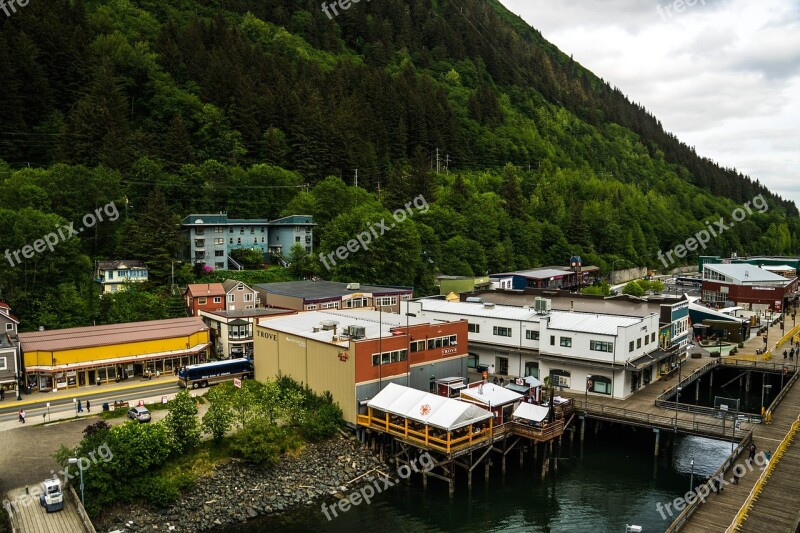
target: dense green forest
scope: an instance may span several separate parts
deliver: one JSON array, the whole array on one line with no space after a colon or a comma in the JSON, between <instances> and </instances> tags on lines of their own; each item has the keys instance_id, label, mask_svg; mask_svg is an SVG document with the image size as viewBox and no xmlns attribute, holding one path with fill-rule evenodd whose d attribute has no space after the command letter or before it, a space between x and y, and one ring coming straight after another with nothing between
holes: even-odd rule
<instances>
[{"instance_id":1,"label":"dense green forest","mask_svg":"<svg viewBox=\"0 0 800 533\"><path fill-rule=\"evenodd\" d=\"M293 213L316 216L315 252L328 254L417 197L427 204L361 250L327 269L319 259L293 250L290 267L253 275L256 281L316 275L331 279L415 286L421 294L431 293L434 273L475 274L566 262L575 253L608 271L610 264L661 266L656 257L761 193L769 201L769 211L753 214L711 242L703 253L798 253L798 207L774 195L758 182L700 156L662 128L657 119L554 47L495 0L385 0L359 3L330 20L312 0L51 0L33 3L0 21L0 190L1 250L18 250L71 221L77 228L85 215L113 202L120 215L17 264L5 260L0 267L0 293L29 329L171 316L180 312L180 299L169 294L173 265L178 286L202 277L186 264L173 264L181 251L178 220L189 213L226 211L232 217L272 218ZM91 279L94 260L146 259L154 282L142 290L100 299Z\"/></svg>"}]
</instances>

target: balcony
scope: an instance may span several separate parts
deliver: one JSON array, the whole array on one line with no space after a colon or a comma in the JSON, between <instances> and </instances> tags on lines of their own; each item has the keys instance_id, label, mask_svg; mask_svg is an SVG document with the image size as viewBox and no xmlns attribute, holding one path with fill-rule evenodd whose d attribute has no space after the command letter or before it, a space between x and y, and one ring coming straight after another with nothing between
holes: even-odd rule
<instances>
[{"instance_id":1,"label":"balcony","mask_svg":"<svg viewBox=\"0 0 800 533\"><path fill-rule=\"evenodd\" d=\"M205 251L195 251L195 260L203 260L207 258L207 255Z\"/></svg>"},{"instance_id":2,"label":"balcony","mask_svg":"<svg viewBox=\"0 0 800 533\"><path fill-rule=\"evenodd\" d=\"M195 239L195 247L200 248L204 247L205 245L205 239Z\"/></svg>"}]
</instances>

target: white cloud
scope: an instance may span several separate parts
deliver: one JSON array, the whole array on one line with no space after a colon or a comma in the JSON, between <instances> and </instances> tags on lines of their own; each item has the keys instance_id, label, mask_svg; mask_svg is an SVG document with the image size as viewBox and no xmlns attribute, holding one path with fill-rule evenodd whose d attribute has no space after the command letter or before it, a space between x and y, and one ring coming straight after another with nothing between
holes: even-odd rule
<instances>
[{"instance_id":1,"label":"white cloud","mask_svg":"<svg viewBox=\"0 0 800 533\"><path fill-rule=\"evenodd\" d=\"M795 0L682 0L682 5L674 1L632 0L499 0L511 11L518 14L564 52L653 113L665 127L700 154L759 180L775 193L800 204L800 59L800 3Z\"/></svg>"}]
</instances>

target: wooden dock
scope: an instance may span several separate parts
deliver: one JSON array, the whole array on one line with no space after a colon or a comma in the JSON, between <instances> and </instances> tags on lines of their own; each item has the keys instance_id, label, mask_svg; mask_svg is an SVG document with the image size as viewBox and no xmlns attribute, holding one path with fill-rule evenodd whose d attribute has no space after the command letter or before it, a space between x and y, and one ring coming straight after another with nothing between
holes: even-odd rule
<instances>
[{"instance_id":1,"label":"wooden dock","mask_svg":"<svg viewBox=\"0 0 800 533\"><path fill-rule=\"evenodd\" d=\"M789 526L791 512L798 513L798 492L800 488L800 467L798 461L798 447L795 442L782 461L776 464L776 468L743 525L742 531L767 531L777 533L795 533L796 527ZM753 471L747 471L737 484L728 483L722 493L709 495L704 504L696 506L684 517L685 510L667 531L698 532L723 532L734 521L761 474L760 468L756 465ZM800 387L795 383L785 393L783 400L775 410L772 424L756 424L752 425L753 441L758 452L775 451L789 432L800 410ZM733 478L732 468L725 472L724 479L730 482ZM744 464L747 457L744 453L733 465ZM776 510L783 510L779 517Z\"/></svg>"},{"instance_id":2,"label":"wooden dock","mask_svg":"<svg viewBox=\"0 0 800 533\"><path fill-rule=\"evenodd\" d=\"M38 487L33 485L26 487L18 488L7 493L8 504L7 508L12 522L12 531L19 533L85 533L86 529L71 495L68 490L64 490L64 508L60 511L49 513L40 504L38 500Z\"/></svg>"}]
</instances>

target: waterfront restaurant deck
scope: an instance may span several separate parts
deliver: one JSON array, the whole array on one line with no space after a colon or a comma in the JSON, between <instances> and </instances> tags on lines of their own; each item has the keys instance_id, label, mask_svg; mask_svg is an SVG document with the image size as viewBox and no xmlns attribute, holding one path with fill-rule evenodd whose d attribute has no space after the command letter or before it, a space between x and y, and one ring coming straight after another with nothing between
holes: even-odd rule
<instances>
[{"instance_id":1,"label":"waterfront restaurant deck","mask_svg":"<svg viewBox=\"0 0 800 533\"><path fill-rule=\"evenodd\" d=\"M479 445L484 446L505 432L495 430L492 413L473 404L405 387L391 383L367 403L368 414L358 416L358 425L389 434L415 447L436 451L450 455L470 450Z\"/></svg>"}]
</instances>

